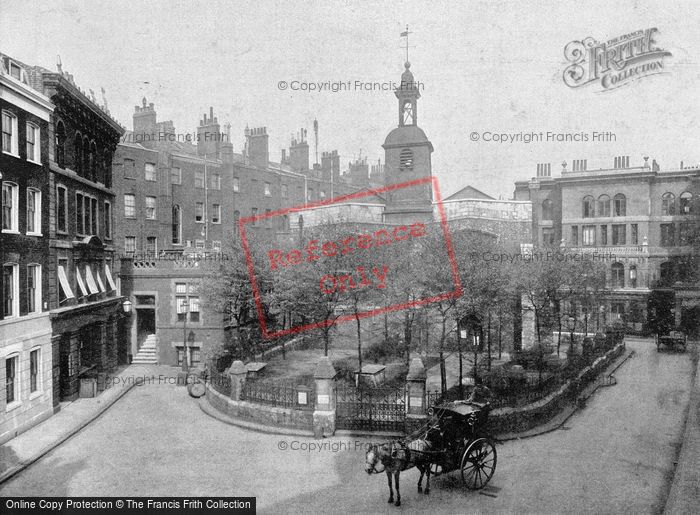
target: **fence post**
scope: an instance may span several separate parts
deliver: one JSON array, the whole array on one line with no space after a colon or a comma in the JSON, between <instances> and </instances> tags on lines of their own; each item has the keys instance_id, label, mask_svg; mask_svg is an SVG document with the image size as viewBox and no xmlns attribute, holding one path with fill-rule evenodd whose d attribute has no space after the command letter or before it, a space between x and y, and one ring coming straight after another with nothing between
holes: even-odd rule
<instances>
[{"instance_id":1,"label":"fence post","mask_svg":"<svg viewBox=\"0 0 700 515\"><path fill-rule=\"evenodd\" d=\"M231 390L230 395L231 399L236 401L240 400L242 390L246 380L247 371L242 361L236 360L231 364L230 368L226 372L229 376L231 383Z\"/></svg>"},{"instance_id":2,"label":"fence post","mask_svg":"<svg viewBox=\"0 0 700 515\"><path fill-rule=\"evenodd\" d=\"M331 436L335 433L336 425L336 385L335 378L337 373L328 357L322 357L317 364L314 375L315 385L315 409L313 414L314 438L321 438L325 436Z\"/></svg>"},{"instance_id":3,"label":"fence post","mask_svg":"<svg viewBox=\"0 0 700 515\"><path fill-rule=\"evenodd\" d=\"M426 417L426 385L427 373L420 357L414 357L411 362L409 368L406 378L407 388L406 417L406 429L409 433L424 424Z\"/></svg>"}]
</instances>

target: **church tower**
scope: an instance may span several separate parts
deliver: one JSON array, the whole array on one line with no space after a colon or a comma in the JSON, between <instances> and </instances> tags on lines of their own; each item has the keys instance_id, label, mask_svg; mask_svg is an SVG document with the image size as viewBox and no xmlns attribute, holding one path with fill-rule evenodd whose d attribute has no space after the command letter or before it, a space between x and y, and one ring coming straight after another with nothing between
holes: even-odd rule
<instances>
[{"instance_id":1,"label":"church tower","mask_svg":"<svg viewBox=\"0 0 700 515\"><path fill-rule=\"evenodd\" d=\"M419 86L410 70L410 62L406 61L400 85L394 92L398 101L398 126L389 133L383 145L385 152L385 184L390 185L403 183L413 180L431 176L431 154L434 148L423 131L417 126L418 101L420 97ZM429 221L433 219L432 194L432 185L428 183L390 191L386 193L387 202L385 212L385 221L399 223L421 221Z\"/></svg>"}]
</instances>

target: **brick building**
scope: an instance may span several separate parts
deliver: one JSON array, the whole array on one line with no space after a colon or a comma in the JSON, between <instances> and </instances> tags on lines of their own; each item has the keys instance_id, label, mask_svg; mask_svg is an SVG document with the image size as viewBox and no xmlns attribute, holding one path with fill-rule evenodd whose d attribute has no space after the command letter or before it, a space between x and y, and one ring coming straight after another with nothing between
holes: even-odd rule
<instances>
[{"instance_id":1,"label":"brick building","mask_svg":"<svg viewBox=\"0 0 700 515\"><path fill-rule=\"evenodd\" d=\"M700 316L700 294L698 270L698 232L700 221L700 166L684 166L663 170L656 161L645 157L642 165L630 166L629 156L614 157L612 168L588 169L587 160L574 160L570 168L564 162L560 177L553 177L549 163L538 164L536 176L529 181L515 182L515 200L530 200L533 204L532 230L539 246L565 247L566 251L595 254L606 261L606 282L609 290L605 300L605 318L624 320L630 329L641 331L648 328L648 303L653 292L664 291L676 325L697 333Z\"/></svg>"},{"instance_id":2,"label":"brick building","mask_svg":"<svg viewBox=\"0 0 700 515\"><path fill-rule=\"evenodd\" d=\"M37 66L27 69L30 83L51 100L54 110L48 128L48 152L47 163L49 167L47 204L49 216L48 306L50 310L53 352L53 403L57 406L60 400L73 399L79 395L80 381L113 369L119 361L118 323L123 314L122 297L118 296L114 273L113 220L114 198L112 179L112 157L124 129L109 115L105 106L99 106L93 95L89 96L77 87L71 75L62 71L59 64L59 71L53 72Z\"/></svg>"},{"instance_id":3,"label":"brick building","mask_svg":"<svg viewBox=\"0 0 700 515\"><path fill-rule=\"evenodd\" d=\"M0 158L0 183L2 194L0 201L0 252L2 303L0 307L0 383L4 385L0 397L0 444L53 414L51 326L49 316L49 282L47 272L49 268L49 123L53 107L47 97L30 87L24 64L0 53L0 131L2 135Z\"/></svg>"}]
</instances>

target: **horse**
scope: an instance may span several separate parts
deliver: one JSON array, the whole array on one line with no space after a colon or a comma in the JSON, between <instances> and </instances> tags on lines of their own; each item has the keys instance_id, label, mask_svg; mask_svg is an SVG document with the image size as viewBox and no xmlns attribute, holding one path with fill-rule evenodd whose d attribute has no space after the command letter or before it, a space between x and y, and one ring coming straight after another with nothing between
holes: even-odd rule
<instances>
[{"instance_id":1,"label":"horse","mask_svg":"<svg viewBox=\"0 0 700 515\"><path fill-rule=\"evenodd\" d=\"M433 446L426 439L418 439L408 442L394 441L379 445L371 445L366 453L365 470L369 475L386 471L390 495L388 503L394 502L394 492L392 486L392 474L394 478L394 482L396 490L396 497L395 506L401 506L401 498L399 486L399 476L401 471L407 470L415 466L420 472L420 477L418 483L418 492L422 492L422 482L424 475L427 475L425 494L430 494L430 463L429 456L426 452Z\"/></svg>"}]
</instances>

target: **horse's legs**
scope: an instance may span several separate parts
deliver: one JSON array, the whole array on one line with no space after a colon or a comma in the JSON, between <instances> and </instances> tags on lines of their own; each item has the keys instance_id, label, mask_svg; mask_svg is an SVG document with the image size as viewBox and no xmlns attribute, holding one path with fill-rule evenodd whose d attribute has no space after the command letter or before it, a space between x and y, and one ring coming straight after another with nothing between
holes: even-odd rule
<instances>
[{"instance_id":1,"label":"horse's legs","mask_svg":"<svg viewBox=\"0 0 700 515\"><path fill-rule=\"evenodd\" d=\"M392 480L391 473L388 469L386 472L388 481L388 484L390 492L390 496L388 502L389 503L393 503L394 501L394 497L392 485Z\"/></svg>"},{"instance_id":2,"label":"horse's legs","mask_svg":"<svg viewBox=\"0 0 700 515\"><path fill-rule=\"evenodd\" d=\"M425 492L424 492L426 495L430 493L430 476L431 472L430 469L430 465L428 462L427 467L427 472L426 470L427 475L426 480L426 485Z\"/></svg>"},{"instance_id":3,"label":"horse's legs","mask_svg":"<svg viewBox=\"0 0 700 515\"><path fill-rule=\"evenodd\" d=\"M399 480L400 470L397 469L394 474L395 478L394 483L395 481L396 493L396 499L395 506L400 506L401 504L401 499L399 485Z\"/></svg>"},{"instance_id":4,"label":"horse's legs","mask_svg":"<svg viewBox=\"0 0 700 515\"><path fill-rule=\"evenodd\" d=\"M425 470L421 467L419 466L418 468L420 472L420 476L418 482L417 490L419 493L423 491L422 486L422 481L424 476Z\"/></svg>"}]
</instances>

